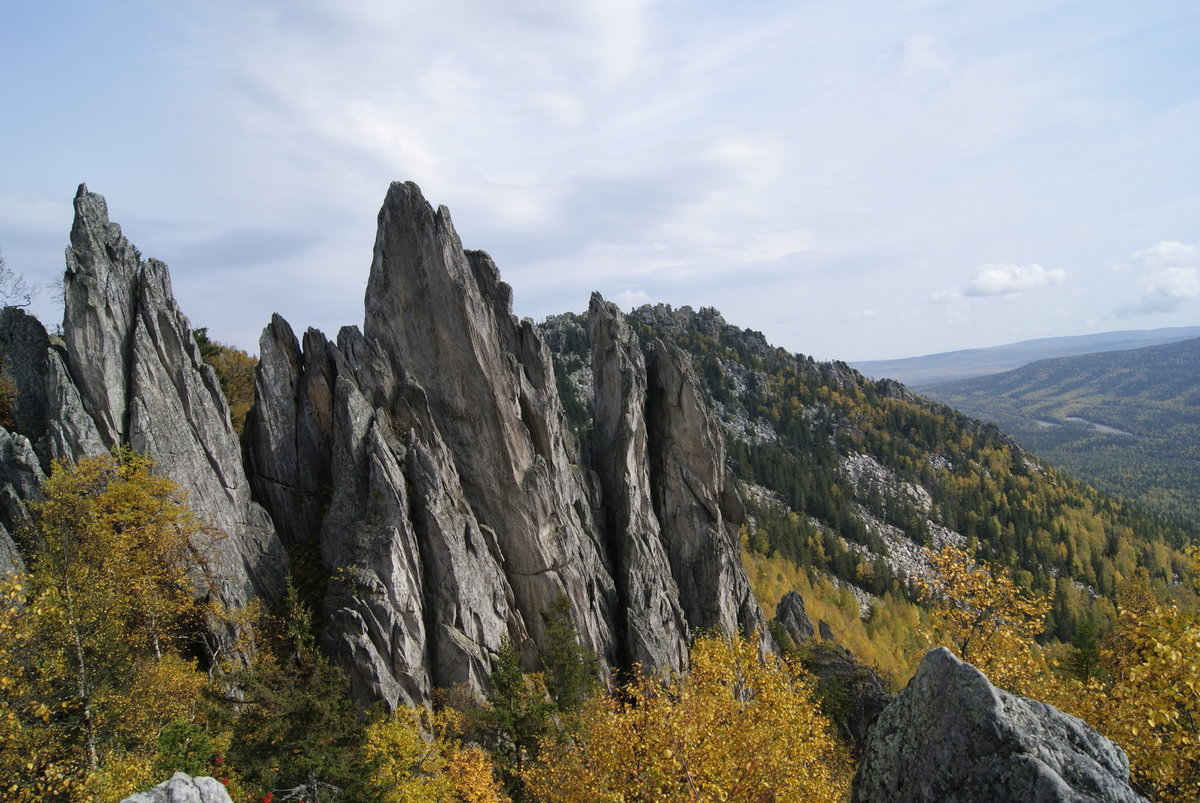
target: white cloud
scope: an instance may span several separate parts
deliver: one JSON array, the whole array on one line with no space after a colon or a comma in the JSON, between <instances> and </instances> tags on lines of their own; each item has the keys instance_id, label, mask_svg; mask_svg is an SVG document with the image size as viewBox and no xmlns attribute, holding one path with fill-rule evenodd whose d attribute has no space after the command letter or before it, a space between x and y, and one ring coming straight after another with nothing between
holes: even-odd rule
<instances>
[{"instance_id":1,"label":"white cloud","mask_svg":"<svg viewBox=\"0 0 1200 803\"><path fill-rule=\"evenodd\" d=\"M1118 308L1118 314L1125 317L1140 315L1172 312L1179 309L1187 302L1200 299L1200 243L1188 244L1177 241L1161 241L1156 245L1138 252L1131 257L1131 261L1140 274L1138 280L1139 297L1131 303Z\"/></svg>"},{"instance_id":2,"label":"white cloud","mask_svg":"<svg viewBox=\"0 0 1200 803\"><path fill-rule=\"evenodd\" d=\"M1026 266L993 264L978 266L974 276L963 291L965 295L978 297L999 296L1015 296L1026 290L1036 289L1052 283L1059 284L1066 280L1067 276L1065 271L1057 269L1048 270L1036 263Z\"/></svg>"},{"instance_id":3,"label":"white cloud","mask_svg":"<svg viewBox=\"0 0 1200 803\"><path fill-rule=\"evenodd\" d=\"M621 309L632 309L643 305L650 302L650 295L644 291L640 290L626 290L616 294L613 298L614 303Z\"/></svg>"},{"instance_id":4,"label":"white cloud","mask_svg":"<svg viewBox=\"0 0 1200 803\"><path fill-rule=\"evenodd\" d=\"M1156 245L1133 254L1133 261L1145 267L1162 267L1193 266L1200 265L1200 243L1194 244L1188 244L1177 241L1161 241Z\"/></svg>"}]
</instances>

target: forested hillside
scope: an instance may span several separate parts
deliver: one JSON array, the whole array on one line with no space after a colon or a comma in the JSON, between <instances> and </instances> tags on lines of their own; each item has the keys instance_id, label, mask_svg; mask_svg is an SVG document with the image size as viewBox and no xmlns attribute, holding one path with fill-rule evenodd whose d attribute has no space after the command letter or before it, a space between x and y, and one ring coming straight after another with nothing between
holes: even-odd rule
<instances>
[{"instance_id":1,"label":"forested hillside","mask_svg":"<svg viewBox=\"0 0 1200 803\"><path fill-rule=\"evenodd\" d=\"M1040 361L1010 372L922 388L920 392L983 420L993 421L1031 452L1102 489L1132 499L1145 508L1200 521L1200 338L1130 351L1108 352Z\"/></svg>"},{"instance_id":2,"label":"forested hillside","mask_svg":"<svg viewBox=\"0 0 1200 803\"><path fill-rule=\"evenodd\" d=\"M1020 586L1055 599L1045 636L1070 641L1082 619L1111 622L1117 587L1122 580L1141 575L1165 594L1189 565L1179 550L1196 538L1195 527L1144 510L1097 491L1038 461L996 428L908 393L897 382L872 382L842 363L823 363L770 346L759 333L728 325L714 309L641 307L630 315L643 338L669 338L690 353L726 431L730 458L746 490L746 505L755 525L746 533L749 551L826 573L854 589L865 609L869 601L862 591L877 598L914 599L912 581L927 568L919 545L961 544L976 547L978 556L1012 569ZM565 314L543 324L559 362L560 392L582 442L588 441L587 338L581 318Z\"/></svg>"}]
</instances>

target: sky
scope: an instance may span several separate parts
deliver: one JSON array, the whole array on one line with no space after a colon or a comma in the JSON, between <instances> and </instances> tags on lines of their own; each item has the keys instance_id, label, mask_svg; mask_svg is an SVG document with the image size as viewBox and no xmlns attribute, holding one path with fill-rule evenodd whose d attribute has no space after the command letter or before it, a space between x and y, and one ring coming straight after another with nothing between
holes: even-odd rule
<instances>
[{"instance_id":1,"label":"sky","mask_svg":"<svg viewBox=\"0 0 1200 803\"><path fill-rule=\"evenodd\" d=\"M142 253L169 263L176 296L194 326L251 352L274 311L298 330L360 324L378 211L390 180L415 180L433 205L447 205L464 246L489 251L514 290L514 312L537 320L562 311L584 311L593 289L627 309L645 303L717 307L732 324L762 331L774 344L822 359L887 359L1050 336L1200 324L1200 5L1191 0L822 1L600 0L324 0L50 1L6 4L0 47L0 248L9 268L43 287L32 309L51 327L62 319L53 286L62 274L77 184L107 197L110 215Z\"/></svg>"}]
</instances>

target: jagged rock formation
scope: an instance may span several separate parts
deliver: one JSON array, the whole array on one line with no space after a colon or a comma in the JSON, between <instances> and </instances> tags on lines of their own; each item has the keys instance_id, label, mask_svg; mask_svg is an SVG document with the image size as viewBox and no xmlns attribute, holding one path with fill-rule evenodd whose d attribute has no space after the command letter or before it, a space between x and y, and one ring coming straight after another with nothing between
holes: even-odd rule
<instances>
[{"instance_id":1,"label":"jagged rock formation","mask_svg":"<svg viewBox=\"0 0 1200 803\"><path fill-rule=\"evenodd\" d=\"M539 644L545 642L543 615L561 594L571 601L575 622L587 646L614 663L617 655L612 625L616 593L579 468L570 461L564 435L565 428L548 349L531 321L517 322L511 311L511 291L486 253L464 251L445 207L434 210L413 183L393 183L384 202L366 296L365 338L427 391L432 418L455 459L465 495L480 524L494 532L518 606L526 615L525 627Z\"/></svg>"},{"instance_id":2,"label":"jagged rock formation","mask_svg":"<svg viewBox=\"0 0 1200 803\"><path fill-rule=\"evenodd\" d=\"M187 491L192 505L221 537L196 536L204 576L227 605L280 598L289 564L282 547L289 544L306 570L322 573L323 644L349 672L358 698L392 705L428 703L435 688L459 684L481 691L504 639L520 644L531 667L547 645L546 622L555 600L567 598L580 641L612 666L683 669L689 633L697 628L753 631L763 623L739 560L737 534L743 511L731 478L725 474L723 443L686 356L671 344L652 342L646 356L620 312L595 297L590 325L597 348L593 377L599 417L587 464L565 419L549 351L538 329L511 313L511 291L486 253L463 250L446 209L433 210L414 184L392 184L380 213L363 329L344 327L335 343L311 329L300 342L286 321L276 315L261 337L256 405L239 445L215 373L202 362L188 323L173 298L165 264L142 257L109 219L104 199L80 186L67 261L62 343L50 340L40 322L13 309L0 315L0 355L19 396L11 415L17 434L0 441L6 464L0 487L0 522L9 530L25 518L24 505L55 458L75 459L123 444L148 454ZM19 566L13 542L0 532L0 568Z\"/></svg>"},{"instance_id":3,"label":"jagged rock formation","mask_svg":"<svg viewBox=\"0 0 1200 803\"><path fill-rule=\"evenodd\" d=\"M15 406L10 412L12 428L28 437L45 472L54 459L76 460L85 455L103 453L107 448L91 415L85 409L80 393L68 372L66 348L52 342L41 322L19 309L10 307L0 311L0 352L3 356L4 373L16 389Z\"/></svg>"},{"instance_id":4,"label":"jagged rock formation","mask_svg":"<svg viewBox=\"0 0 1200 803\"><path fill-rule=\"evenodd\" d=\"M124 444L154 457L161 470L187 490L191 506L223 535L194 544L208 565L208 574L219 581L221 598L228 604L241 605L256 595L278 600L288 565L268 515L251 499L241 460L240 446L230 424L227 405L212 368L202 362L189 325L174 300L166 265L154 259L144 261L109 219L104 199L81 186L75 200L76 213L67 260L63 332L70 374L106 446Z\"/></svg>"},{"instance_id":5,"label":"jagged rock formation","mask_svg":"<svg viewBox=\"0 0 1200 803\"><path fill-rule=\"evenodd\" d=\"M723 471L723 447L685 358L664 346L658 402L648 402L648 374L639 344L619 312L595 297L592 318L598 433L591 444L592 465L579 464L580 449L566 423L549 352L537 328L511 315L511 292L487 254L463 250L446 209L433 210L414 184L392 184L384 201L367 293L365 329L343 328L335 345L311 330L300 346L287 323L276 317L261 337L257 408L249 415L245 439L252 483L289 544L319 544L324 570L331 579L324 603L326 644L349 671L358 697L395 704L427 702L432 689L460 682L480 691L504 637L523 647L530 666L547 644L545 623L555 599L566 596L581 642L614 666L637 661L648 667L683 668L690 627L754 628L762 622L738 558L736 531L741 506ZM656 485L656 465L671 473Z\"/></svg>"},{"instance_id":6,"label":"jagged rock formation","mask_svg":"<svg viewBox=\"0 0 1200 803\"><path fill-rule=\"evenodd\" d=\"M431 417L426 393L353 328L343 328L336 346L313 329L305 334L303 352L287 323L276 316L261 338L257 405L247 420L247 440L253 484L280 523L282 537L297 545L319 543L324 570L330 579L325 601L326 645L350 674L356 694L364 702L383 700L391 705L427 703L434 687L464 683L476 689L484 687L492 656L506 636L520 644L525 633L522 621L512 613L512 592L501 569L499 551L490 532L480 527L465 500L456 467Z\"/></svg>"},{"instance_id":7,"label":"jagged rock formation","mask_svg":"<svg viewBox=\"0 0 1200 803\"><path fill-rule=\"evenodd\" d=\"M120 803L233 803L225 786L216 779L206 776L191 777L181 772L176 772L171 779L147 791L134 794L123 799Z\"/></svg>"},{"instance_id":8,"label":"jagged rock formation","mask_svg":"<svg viewBox=\"0 0 1200 803\"><path fill-rule=\"evenodd\" d=\"M854 783L854 802L888 801L1142 801L1130 788L1128 759L1120 749L1079 720L1042 703L994 688L979 670L957 659L944 647L928 652L913 679L891 706L879 717L870 733Z\"/></svg>"},{"instance_id":9,"label":"jagged rock formation","mask_svg":"<svg viewBox=\"0 0 1200 803\"><path fill-rule=\"evenodd\" d=\"M605 501L604 521L615 566L617 587L626 603L624 628L628 661L680 670L686 665L688 629L651 495L646 415L647 383L644 359L635 335L617 308L593 293L588 313L594 386L593 399L593 460Z\"/></svg>"},{"instance_id":10,"label":"jagged rock formation","mask_svg":"<svg viewBox=\"0 0 1200 803\"><path fill-rule=\"evenodd\" d=\"M211 368L201 362L188 322L173 299L166 265L155 260L144 261L108 216L105 200L81 185L77 194L64 286L63 344L52 343L39 322L17 310L5 310L0 319L0 340L6 372L18 389L18 401L13 417L14 427L29 438L43 471L49 471L54 458L75 459L125 445L154 457L160 469L183 487L193 508L209 528L195 537L193 547L204 567L197 567L197 584L203 594L215 592L226 605L239 606L256 597L279 598L288 563L266 512L252 500L242 465L239 443L229 423L227 406ZM29 498L24 491L14 491L19 498Z\"/></svg>"},{"instance_id":11,"label":"jagged rock formation","mask_svg":"<svg viewBox=\"0 0 1200 803\"><path fill-rule=\"evenodd\" d=\"M774 623L797 647L802 665L817 678L817 692L822 697L824 711L839 730L861 750L865 744L872 725L893 700L882 679L873 669L858 662L849 650L829 640L816 641L812 623L807 615L802 598L796 591L790 591L783 596L777 606Z\"/></svg>"},{"instance_id":12,"label":"jagged rock formation","mask_svg":"<svg viewBox=\"0 0 1200 803\"><path fill-rule=\"evenodd\" d=\"M807 614L802 597L796 591L788 591L781 599L777 606L774 620L787 634L796 645L800 644L813 638L815 633L812 623Z\"/></svg>"},{"instance_id":13,"label":"jagged rock formation","mask_svg":"<svg viewBox=\"0 0 1200 803\"><path fill-rule=\"evenodd\" d=\"M0 428L0 577L24 570L24 563L12 536L21 525L29 519L26 502L36 496L37 490L44 478L39 462L27 438Z\"/></svg>"},{"instance_id":14,"label":"jagged rock formation","mask_svg":"<svg viewBox=\"0 0 1200 803\"><path fill-rule=\"evenodd\" d=\"M744 520L744 510L731 473L726 472L724 439L685 354L676 347L658 340L651 342L647 356L648 388L647 411L652 492L687 621L693 628L765 633L763 615L752 595L740 558L738 527Z\"/></svg>"}]
</instances>

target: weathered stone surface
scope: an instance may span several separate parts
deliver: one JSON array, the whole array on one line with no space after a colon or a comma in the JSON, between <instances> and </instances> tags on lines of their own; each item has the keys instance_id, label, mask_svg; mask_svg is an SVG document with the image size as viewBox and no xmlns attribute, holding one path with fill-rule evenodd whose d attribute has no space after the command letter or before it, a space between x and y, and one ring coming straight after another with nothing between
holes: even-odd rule
<instances>
[{"instance_id":1,"label":"weathered stone surface","mask_svg":"<svg viewBox=\"0 0 1200 803\"><path fill-rule=\"evenodd\" d=\"M66 274L64 278L65 309L63 335L71 358L69 366L82 395L86 408L96 423L105 444L110 447L125 443L129 394L129 366L134 321L137 315L139 276L141 269L140 255L122 234L119 225L110 222L105 199L81 184L74 199L75 215L66 256Z\"/></svg>"},{"instance_id":2,"label":"weathered stone surface","mask_svg":"<svg viewBox=\"0 0 1200 803\"><path fill-rule=\"evenodd\" d=\"M738 528L745 518L732 476L726 473L724 441L686 356L678 347L654 340L647 352L648 394L647 412L650 471L655 507L688 624L693 630L718 629L727 632L759 632L765 649L770 647L762 613L753 596L739 555Z\"/></svg>"},{"instance_id":3,"label":"weathered stone surface","mask_svg":"<svg viewBox=\"0 0 1200 803\"><path fill-rule=\"evenodd\" d=\"M123 799L120 803L232 803L231 797L223 784L211 777L205 776L190 777L183 772L176 772L171 779L147 791L134 794Z\"/></svg>"},{"instance_id":4,"label":"weathered stone surface","mask_svg":"<svg viewBox=\"0 0 1200 803\"><path fill-rule=\"evenodd\" d=\"M797 646L814 637L814 629L811 621L807 615L802 597L796 591L789 591L781 599L776 608L775 621L779 624Z\"/></svg>"},{"instance_id":5,"label":"weathered stone surface","mask_svg":"<svg viewBox=\"0 0 1200 803\"><path fill-rule=\"evenodd\" d=\"M874 670L858 662L850 651L831 641L819 641L814 638L814 627L806 612L802 597L794 590L783 595L777 607L774 622L790 639L804 667L815 676L824 711L841 733L861 749L873 723L893 699L882 679Z\"/></svg>"},{"instance_id":6,"label":"weathered stone surface","mask_svg":"<svg viewBox=\"0 0 1200 803\"><path fill-rule=\"evenodd\" d=\"M464 495L452 455L433 426L424 390L407 381L392 408L398 426L407 426L408 462L406 466L414 525L420 537L422 565L427 580L426 603L432 677L437 688L463 684L477 691L485 689L492 659L507 636L516 645L527 640L526 624L516 609L513 591L502 569L503 557L494 532L478 523Z\"/></svg>"},{"instance_id":7,"label":"weathered stone surface","mask_svg":"<svg viewBox=\"0 0 1200 803\"><path fill-rule=\"evenodd\" d=\"M623 632L626 660L650 668L684 669L687 662L688 628L678 601L679 595L662 540L661 527L653 509L647 452L646 401L646 377L644 361L638 340L618 309L595 293L591 297L589 316L594 392L593 397L592 464L599 477L604 503L604 520L618 590L625 613Z\"/></svg>"},{"instance_id":8,"label":"weathered stone surface","mask_svg":"<svg viewBox=\"0 0 1200 803\"><path fill-rule=\"evenodd\" d=\"M247 445L247 470L257 498L266 506L284 543L297 544L316 540L332 489L331 466L333 431L333 388L338 370L327 339L314 329L306 333L303 352L289 324L276 314L259 340L260 361L256 376L256 404L249 414L243 440Z\"/></svg>"},{"instance_id":9,"label":"weathered stone surface","mask_svg":"<svg viewBox=\"0 0 1200 803\"><path fill-rule=\"evenodd\" d=\"M859 803L890 801L1141 801L1128 785L1128 761L1120 749L1079 720L1042 703L994 688L979 670L957 659L944 647L929 651L911 682L878 719L870 733L854 785L853 799Z\"/></svg>"},{"instance_id":10,"label":"weathered stone surface","mask_svg":"<svg viewBox=\"0 0 1200 803\"><path fill-rule=\"evenodd\" d=\"M39 487L44 478L38 459L26 437L0 427L0 576L24 570L24 564L12 536L30 518L26 502L37 497Z\"/></svg>"},{"instance_id":11,"label":"weathered stone surface","mask_svg":"<svg viewBox=\"0 0 1200 803\"><path fill-rule=\"evenodd\" d=\"M480 525L495 532L506 574L528 631L539 645L546 646L544 618L556 598L566 596L583 643L615 664L617 648L612 626L616 593L578 467L569 461L563 439L563 418L548 352L535 327L511 315L511 292L486 254L464 251L445 208L435 211L412 183L391 185L379 216L379 228L366 298L365 338L388 356L396 375L408 374L427 392L433 421L453 457L467 499Z\"/></svg>"},{"instance_id":12,"label":"weathered stone surface","mask_svg":"<svg viewBox=\"0 0 1200 803\"><path fill-rule=\"evenodd\" d=\"M344 377L337 384L333 479L335 489L322 527L321 554L330 579L325 604L327 624L325 642L350 676L357 696L364 702L385 701L390 705L419 705L431 699L431 688L424 612L424 581L417 538L408 514L409 502L403 470L407 450L396 438L387 421L377 416L355 386Z\"/></svg>"},{"instance_id":13,"label":"weathered stone surface","mask_svg":"<svg viewBox=\"0 0 1200 803\"><path fill-rule=\"evenodd\" d=\"M85 456L104 453L107 449L94 420L87 411L80 393L69 373L64 350L52 347L48 353L48 372L45 379L49 413L46 429L35 443L35 449L45 470L49 470L54 460L59 459L75 462Z\"/></svg>"},{"instance_id":14,"label":"weathered stone surface","mask_svg":"<svg viewBox=\"0 0 1200 803\"><path fill-rule=\"evenodd\" d=\"M879 675L870 668L860 663L849 650L831 642L810 641L802 652L802 664L817 678L817 689L823 700L826 713L841 733L861 750L865 745L872 726L893 699Z\"/></svg>"},{"instance_id":15,"label":"weathered stone surface","mask_svg":"<svg viewBox=\"0 0 1200 803\"><path fill-rule=\"evenodd\" d=\"M406 375L397 375L389 359L355 327L343 327L336 346L314 329L306 333L302 351L286 321L276 316L260 338L259 403L250 417L246 437L255 486L276 520L296 544L319 536L324 569L331 579L325 604L324 643L349 672L356 696L365 703L381 700L392 706L426 703L433 688L462 684L478 692L484 690L492 659L506 636L520 644L526 632L501 566L502 558L493 533L478 524L463 492L455 464L434 423L424 391Z\"/></svg>"},{"instance_id":16,"label":"weathered stone surface","mask_svg":"<svg viewBox=\"0 0 1200 803\"><path fill-rule=\"evenodd\" d=\"M67 348L66 367L105 446L124 444L153 457L162 471L182 486L199 517L220 532L199 534L193 544L205 565L205 579L227 605L238 606L255 596L279 599L288 563L268 515L252 500L242 463L239 443L230 424L227 406L212 369L201 361L189 324L173 298L166 265L153 259L144 262L108 217L105 200L81 185L75 199L76 215L67 256L63 333Z\"/></svg>"},{"instance_id":17,"label":"weathered stone surface","mask_svg":"<svg viewBox=\"0 0 1200 803\"><path fill-rule=\"evenodd\" d=\"M16 402L9 415L13 430L27 436L39 457L43 471L49 471L53 459L77 460L84 455L102 453L106 447L93 420L84 407L83 402L67 371L61 347L53 346L44 326L34 317L19 309L9 307L0 311L0 362L4 374L16 388Z\"/></svg>"},{"instance_id":18,"label":"weathered stone surface","mask_svg":"<svg viewBox=\"0 0 1200 803\"><path fill-rule=\"evenodd\" d=\"M51 413L47 396L46 377L50 370L49 363L50 342L44 327L36 318L16 307L4 307L0 312L0 370L17 391L12 408L6 411L10 429L23 434L35 443L46 430Z\"/></svg>"}]
</instances>

